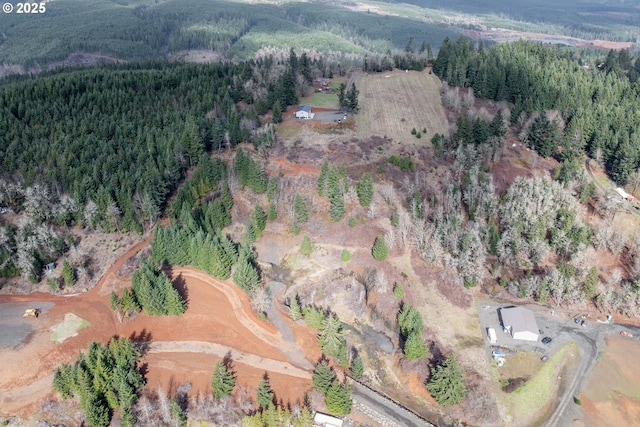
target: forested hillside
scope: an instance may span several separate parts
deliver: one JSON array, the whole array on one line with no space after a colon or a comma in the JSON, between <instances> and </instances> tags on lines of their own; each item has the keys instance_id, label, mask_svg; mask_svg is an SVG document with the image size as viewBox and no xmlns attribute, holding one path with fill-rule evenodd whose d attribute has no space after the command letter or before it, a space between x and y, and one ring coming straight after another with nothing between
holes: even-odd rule
<instances>
[{"instance_id":1,"label":"forested hillside","mask_svg":"<svg viewBox=\"0 0 640 427\"><path fill-rule=\"evenodd\" d=\"M168 54L190 49L209 49L215 51L224 58L250 59L260 49L306 49L343 58L350 55L358 61L365 52L383 53L388 50L401 49L411 37L418 43L425 41L437 47L445 36L452 36L455 32L443 24L422 22L418 19L364 13L326 4L287 2L283 4L200 0L189 1L169 0L161 2L146 0L124 0L120 1L98 0L88 2L81 0L58 0L47 3L45 14L25 16L13 13L3 15L3 32L0 41L0 63L21 65L26 67L64 60L70 53L78 51L98 53L127 60L156 59L164 58Z\"/></svg>"},{"instance_id":2,"label":"forested hillside","mask_svg":"<svg viewBox=\"0 0 640 427\"><path fill-rule=\"evenodd\" d=\"M599 39L637 42L639 35L637 23L640 19L640 10L637 5L629 2L606 0L568 0L560 2L549 0L517 0L506 2L501 1L447 0L404 0L404 2L419 6L465 13L482 16L484 20L508 24L508 19L513 21L513 29L520 30L529 24L537 25L542 32L552 31L558 34L562 34L589 39Z\"/></svg>"},{"instance_id":3,"label":"forested hillside","mask_svg":"<svg viewBox=\"0 0 640 427\"><path fill-rule=\"evenodd\" d=\"M640 64L625 51L611 52L600 66L583 66L568 51L527 42L495 45L488 49L478 47L469 39L461 38L456 41L444 40L432 71L453 86L471 86L477 96L498 101L505 100L513 104L511 111L511 122L519 130L521 139L537 150L543 157L553 156L562 162L566 174L580 166L582 151L605 163L607 171L616 182L623 185L640 165L640 118L637 107L640 97L640 87L637 82Z\"/></svg>"},{"instance_id":4,"label":"forested hillside","mask_svg":"<svg viewBox=\"0 0 640 427\"><path fill-rule=\"evenodd\" d=\"M309 85L313 75L322 75L330 64L311 60L303 53L299 59L292 49L289 58L280 62L271 57L263 61L237 64L193 65L162 63L116 65L100 68L58 72L49 75L5 80L0 89L0 170L0 207L27 214L17 229L9 224L0 230L0 276L10 276L19 274L37 281L42 266L54 260L69 247L64 237L51 227L81 225L88 230L117 231L145 231L162 215L169 195L184 178L186 170L199 163L207 174L211 168L200 159L206 151L230 149L240 142L252 142L256 148L272 144L275 139L273 125L260 123L259 117L275 105L285 108L298 102L296 91L300 85ZM182 209L183 193L178 193L176 213Z\"/></svg>"}]
</instances>

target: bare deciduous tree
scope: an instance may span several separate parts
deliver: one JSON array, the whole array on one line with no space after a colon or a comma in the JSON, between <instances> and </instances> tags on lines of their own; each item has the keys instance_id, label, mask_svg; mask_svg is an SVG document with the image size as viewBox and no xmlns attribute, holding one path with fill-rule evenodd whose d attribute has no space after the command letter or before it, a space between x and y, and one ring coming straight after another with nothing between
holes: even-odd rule
<instances>
[{"instance_id":1,"label":"bare deciduous tree","mask_svg":"<svg viewBox=\"0 0 640 427\"><path fill-rule=\"evenodd\" d=\"M263 313L267 310L271 303L271 295L268 288L264 286L260 286L253 289L250 294L251 303L252 307L255 311L259 313Z\"/></svg>"},{"instance_id":2,"label":"bare deciduous tree","mask_svg":"<svg viewBox=\"0 0 640 427\"><path fill-rule=\"evenodd\" d=\"M35 184L32 186L27 188L24 193L24 199L23 208L26 214L34 218L42 220L52 213L51 204L51 196L47 187L40 184Z\"/></svg>"},{"instance_id":3,"label":"bare deciduous tree","mask_svg":"<svg viewBox=\"0 0 640 427\"><path fill-rule=\"evenodd\" d=\"M393 249L395 247L396 241L396 237L394 232L392 229L387 231L384 235L384 240L385 244L389 250Z\"/></svg>"},{"instance_id":4,"label":"bare deciduous tree","mask_svg":"<svg viewBox=\"0 0 640 427\"><path fill-rule=\"evenodd\" d=\"M98 207L96 203L92 200L88 200L85 206L84 211L83 222L86 228L93 229L94 225L94 220L98 212Z\"/></svg>"},{"instance_id":5,"label":"bare deciduous tree","mask_svg":"<svg viewBox=\"0 0 640 427\"><path fill-rule=\"evenodd\" d=\"M475 98L473 88L469 87L467 90L467 92L463 95L462 100L462 105L465 109L470 110L474 107L475 103Z\"/></svg>"}]
</instances>

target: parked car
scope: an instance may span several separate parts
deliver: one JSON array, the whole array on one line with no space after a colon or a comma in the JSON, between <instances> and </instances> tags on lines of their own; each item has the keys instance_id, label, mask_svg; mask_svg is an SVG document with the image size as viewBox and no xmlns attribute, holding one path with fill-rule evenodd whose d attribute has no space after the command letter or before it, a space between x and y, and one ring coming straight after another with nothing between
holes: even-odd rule
<instances>
[{"instance_id":1,"label":"parked car","mask_svg":"<svg viewBox=\"0 0 640 427\"><path fill-rule=\"evenodd\" d=\"M544 355L541 359L542 362L546 362L548 360L548 356L546 355Z\"/></svg>"},{"instance_id":2,"label":"parked car","mask_svg":"<svg viewBox=\"0 0 640 427\"><path fill-rule=\"evenodd\" d=\"M545 344L549 344L552 340L552 338L550 337L545 337L542 339L542 343Z\"/></svg>"},{"instance_id":3,"label":"parked car","mask_svg":"<svg viewBox=\"0 0 640 427\"><path fill-rule=\"evenodd\" d=\"M582 320L581 322L581 326L584 327L588 326L587 325L587 321L586 320Z\"/></svg>"}]
</instances>

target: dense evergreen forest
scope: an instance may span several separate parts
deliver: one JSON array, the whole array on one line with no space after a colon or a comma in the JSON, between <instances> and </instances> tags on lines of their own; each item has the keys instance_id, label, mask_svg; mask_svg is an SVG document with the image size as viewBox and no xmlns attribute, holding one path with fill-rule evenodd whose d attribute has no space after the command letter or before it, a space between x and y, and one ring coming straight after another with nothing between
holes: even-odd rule
<instances>
[{"instance_id":1,"label":"dense evergreen forest","mask_svg":"<svg viewBox=\"0 0 640 427\"><path fill-rule=\"evenodd\" d=\"M20 273L36 281L42 266L54 260L73 245L51 227L81 225L86 228L107 231L142 231L151 226L164 210L168 197L184 177L186 170L199 164L210 181L217 185L219 177L211 178L212 170L222 166L205 161L204 152L229 150L240 142L252 142L257 149L274 143L275 133L271 123L262 124L258 118L274 105L287 106L297 103L300 86L309 85L313 76L331 73L330 64L308 58L304 53L298 57L292 49L289 57L278 60L273 58L236 64L194 65L171 63L155 63L115 65L98 68L62 71L34 77L21 77L4 80L0 88L0 170L0 207L27 215L18 228L8 225L0 229L0 276L12 276ZM195 202L180 191L174 211L180 213L183 201ZM217 213L222 205L213 204L211 209ZM202 215L211 220L209 210L204 209Z\"/></svg>"},{"instance_id":2,"label":"dense evergreen forest","mask_svg":"<svg viewBox=\"0 0 640 427\"><path fill-rule=\"evenodd\" d=\"M456 41L444 40L432 71L452 86L472 87L477 96L498 101L505 100L513 104L511 111L511 121L520 132L521 138L545 157L553 156L560 160L567 171L575 170L579 164L583 150L596 159L604 162L608 173L618 184L625 184L631 175L640 165L640 116L637 109L640 96L640 60L634 62L628 51L610 52L601 64L582 65L569 51L528 42L496 45L486 49L467 38L461 38Z\"/></svg>"},{"instance_id":3,"label":"dense evergreen forest","mask_svg":"<svg viewBox=\"0 0 640 427\"><path fill-rule=\"evenodd\" d=\"M120 66L61 73L4 86L0 92L1 130L3 137L0 164L5 174L28 187L38 182L51 184L54 198L67 192L80 207L93 201L97 206L97 214L90 217L92 227L102 223L103 227L130 229L137 223L157 218L163 208L167 195L183 177L185 169L197 163L201 154L208 150L234 147L239 141L249 141L260 125L258 113L263 114L283 91L281 82L276 78L272 81L253 81L257 87L251 88L254 70L268 76L269 70L279 74L272 63L249 63L241 65L220 64L207 66L167 64L151 64L136 66ZM109 206L114 203L121 212L122 220L118 227L105 223ZM81 220L82 210L76 208L74 217L72 212L60 212L55 221L68 224ZM294 88L293 95L286 99L279 99L282 105L290 105L297 101ZM242 100L250 105L242 111L235 104ZM9 208L20 209L20 203L8 201Z\"/></svg>"},{"instance_id":4,"label":"dense evergreen forest","mask_svg":"<svg viewBox=\"0 0 640 427\"><path fill-rule=\"evenodd\" d=\"M159 2L151 0L95 0L91 2L80 0L57 0L47 4L46 14L27 16L16 14L3 14L3 32L0 41L0 63L19 64L28 67L63 60L72 52L93 52L129 60L160 59L169 54L189 49L210 49L225 58L250 59L259 50L270 49L287 50L292 47L298 50L304 49L340 58L351 55L354 61L367 52L383 53L388 50L401 49L411 36L419 43L425 41L437 48L444 36L453 36L456 32L443 23L426 23L419 19L357 12L333 5L290 2L280 3L251 3L214 0L170 0Z\"/></svg>"}]
</instances>

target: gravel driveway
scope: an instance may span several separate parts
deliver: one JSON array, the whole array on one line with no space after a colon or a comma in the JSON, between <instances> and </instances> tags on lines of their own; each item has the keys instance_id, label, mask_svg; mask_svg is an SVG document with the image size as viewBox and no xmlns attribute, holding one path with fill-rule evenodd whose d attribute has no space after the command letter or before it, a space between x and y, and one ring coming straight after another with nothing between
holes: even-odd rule
<instances>
[{"instance_id":1,"label":"gravel driveway","mask_svg":"<svg viewBox=\"0 0 640 427\"><path fill-rule=\"evenodd\" d=\"M486 327L493 327L496 331L498 341L496 345L518 350L531 351L550 356L558 349L569 342L575 342L580 350L580 361L573 378L569 379L565 387L560 389L556 407L544 425L550 427L571 425L572 420L578 418L580 408L576 405L569 405L574 396L578 396L589 374L595 365L601 352L605 350L605 340L607 336L619 334L622 329L633 333L636 338L640 333L640 327L623 324L604 322L604 314L601 319L586 318L587 323L585 328L574 321L575 317L582 318L578 313L570 314L553 311L548 308L537 306L526 306L534 312L538 327L543 331L537 342L515 340L508 334L503 332L498 319L497 308L512 306L512 304L503 304L492 302L478 301L478 309L483 336L486 346L488 360L491 356L491 346L486 338ZM548 346L539 341L546 336L551 337L552 341Z\"/></svg>"}]
</instances>

